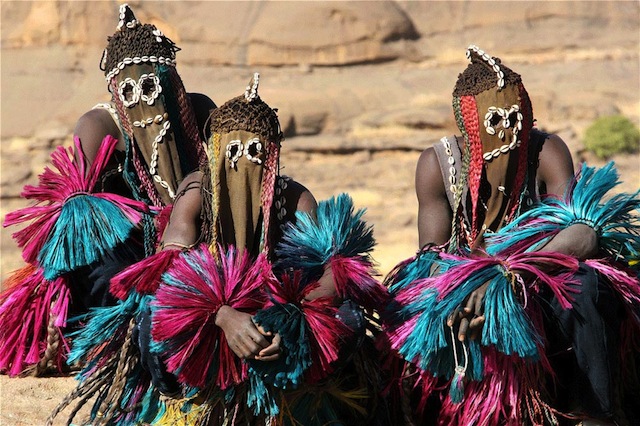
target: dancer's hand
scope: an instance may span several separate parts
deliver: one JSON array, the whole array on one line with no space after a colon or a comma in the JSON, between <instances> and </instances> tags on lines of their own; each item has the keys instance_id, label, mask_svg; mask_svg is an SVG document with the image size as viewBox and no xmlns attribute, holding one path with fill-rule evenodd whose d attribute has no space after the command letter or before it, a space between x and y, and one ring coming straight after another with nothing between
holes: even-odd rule
<instances>
[{"instance_id":1,"label":"dancer's hand","mask_svg":"<svg viewBox=\"0 0 640 426\"><path fill-rule=\"evenodd\" d=\"M457 334L459 341L464 341L467 337L473 340L480 336L485 321L484 312L484 296L489 283L487 282L474 291L463 301L462 305L453 312L449 317L447 321L448 326L454 328L458 328Z\"/></svg>"},{"instance_id":2,"label":"dancer's hand","mask_svg":"<svg viewBox=\"0 0 640 426\"><path fill-rule=\"evenodd\" d=\"M271 360L276 359L279 355L279 345L280 339L266 332L255 324L251 315L234 309L224 304L218 311L216 317L215 322L224 332L230 349L239 357L243 359L254 359ZM273 341L269 340L273 337Z\"/></svg>"},{"instance_id":3,"label":"dancer's hand","mask_svg":"<svg viewBox=\"0 0 640 426\"><path fill-rule=\"evenodd\" d=\"M281 349L280 345L281 341L281 336L278 334L273 335L269 332L265 332L262 327L258 326L258 330L264 335L269 337L273 337L269 346L261 350L255 357L256 360L265 361L273 361L279 359L281 353Z\"/></svg>"}]
</instances>

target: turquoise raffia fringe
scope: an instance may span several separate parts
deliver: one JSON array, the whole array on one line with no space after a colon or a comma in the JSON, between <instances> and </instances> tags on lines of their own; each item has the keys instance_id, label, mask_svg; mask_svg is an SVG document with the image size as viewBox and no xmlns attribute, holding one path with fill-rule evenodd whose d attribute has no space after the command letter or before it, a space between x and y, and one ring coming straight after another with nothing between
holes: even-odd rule
<instances>
[{"instance_id":1,"label":"turquoise raffia fringe","mask_svg":"<svg viewBox=\"0 0 640 426\"><path fill-rule=\"evenodd\" d=\"M574 187L570 188L563 199L548 197L529 210L525 212L495 234L486 235L488 253L493 254L506 250L510 247L532 239L538 243L527 248L530 252L544 244L559 231L576 223L583 223L589 225L597 232L600 248L606 255L619 259L637 259L640 251L640 190L633 193L618 193L606 199L607 193L621 183L613 162L609 163L600 169L583 165Z\"/></svg>"},{"instance_id":2,"label":"turquoise raffia fringe","mask_svg":"<svg viewBox=\"0 0 640 426\"><path fill-rule=\"evenodd\" d=\"M52 229L51 234L38 255L38 260L44 271L46 280L51 280L65 273L75 270L80 267L89 265L99 259L106 252L126 240L135 226L130 219L111 201L89 195L85 194L74 196L68 199L62 207L60 215Z\"/></svg>"}]
</instances>

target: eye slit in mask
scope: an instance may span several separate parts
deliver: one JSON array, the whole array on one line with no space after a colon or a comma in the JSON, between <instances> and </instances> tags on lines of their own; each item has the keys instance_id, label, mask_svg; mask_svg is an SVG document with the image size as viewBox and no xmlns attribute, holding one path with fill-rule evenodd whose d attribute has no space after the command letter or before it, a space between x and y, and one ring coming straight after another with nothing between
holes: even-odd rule
<instances>
[{"instance_id":1,"label":"eye slit in mask","mask_svg":"<svg viewBox=\"0 0 640 426\"><path fill-rule=\"evenodd\" d=\"M147 75L147 74L141 76L139 81L139 85L141 94L141 99L149 105L153 105L155 101L159 95L162 91L162 87L160 84L159 78L152 73Z\"/></svg>"},{"instance_id":2,"label":"eye slit in mask","mask_svg":"<svg viewBox=\"0 0 640 426\"><path fill-rule=\"evenodd\" d=\"M238 160L242 157L243 153L243 143L239 140L232 140L227 144L226 149L225 155L229 160L230 168L237 169L237 164Z\"/></svg>"},{"instance_id":3,"label":"eye slit in mask","mask_svg":"<svg viewBox=\"0 0 640 426\"><path fill-rule=\"evenodd\" d=\"M247 159L257 164L262 164L262 160L258 157L262 154L262 144L258 138L253 138L245 143L244 154Z\"/></svg>"},{"instance_id":4,"label":"eye slit in mask","mask_svg":"<svg viewBox=\"0 0 640 426\"><path fill-rule=\"evenodd\" d=\"M119 96L125 107L130 108L136 105L140 99L140 95L138 86L136 81L130 78L126 78L125 80L119 83L118 92Z\"/></svg>"}]
</instances>

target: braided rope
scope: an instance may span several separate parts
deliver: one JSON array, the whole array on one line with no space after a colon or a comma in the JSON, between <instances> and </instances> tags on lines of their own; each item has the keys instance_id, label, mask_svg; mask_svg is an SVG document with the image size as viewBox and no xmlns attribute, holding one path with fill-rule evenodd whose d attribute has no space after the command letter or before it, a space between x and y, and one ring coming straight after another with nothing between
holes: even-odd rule
<instances>
[{"instance_id":1,"label":"braided rope","mask_svg":"<svg viewBox=\"0 0 640 426\"><path fill-rule=\"evenodd\" d=\"M129 120L123 103L119 96L115 95L118 93L118 83L115 78L110 81L109 87L109 91L114 94L112 97L113 102L115 105L116 109L120 122L125 134L132 140L134 140L133 127Z\"/></svg>"},{"instance_id":2,"label":"braided rope","mask_svg":"<svg viewBox=\"0 0 640 426\"><path fill-rule=\"evenodd\" d=\"M35 367L32 375L38 377L45 373L47 369L51 367L55 358L57 357L61 339L60 332L57 326L55 325L56 317L51 311L58 298L54 297L50 305L50 312L47 328L47 346L44 355Z\"/></svg>"},{"instance_id":3,"label":"braided rope","mask_svg":"<svg viewBox=\"0 0 640 426\"><path fill-rule=\"evenodd\" d=\"M120 406L125 394L126 381L129 374L133 369L138 360L136 354L131 352L132 344L132 334L136 325L135 318L131 318L128 327L123 345L119 352L118 361L113 381L108 390L107 396L103 401L99 408L106 407L102 415L94 422L94 426L105 424L109 424L116 412L121 410Z\"/></svg>"},{"instance_id":4,"label":"braided rope","mask_svg":"<svg viewBox=\"0 0 640 426\"><path fill-rule=\"evenodd\" d=\"M521 201L521 196L525 189L526 179L528 171L528 152L530 133L533 121L531 104L527 93L522 83L518 84L521 102L520 110L523 115L522 128L519 135L521 143L518 153L518 166L513 189L510 195L510 200L512 205L511 209L506 218L506 222L510 222L511 220L519 210Z\"/></svg>"},{"instance_id":5,"label":"braided rope","mask_svg":"<svg viewBox=\"0 0 640 426\"><path fill-rule=\"evenodd\" d=\"M263 234L262 251L269 255L271 254L271 221L272 209L275 187L279 157L279 144L271 142L267 142L267 158L264 167L264 171L261 194L261 202L263 217Z\"/></svg>"},{"instance_id":6,"label":"braided rope","mask_svg":"<svg viewBox=\"0 0 640 426\"><path fill-rule=\"evenodd\" d=\"M183 83L179 75L175 69L171 68L169 72L172 87L173 87L180 113L180 119L185 135L187 141L186 146L188 151L189 159L197 164L199 168L206 164L206 156L202 142L200 137L193 107L189 98L186 93Z\"/></svg>"},{"instance_id":7,"label":"braided rope","mask_svg":"<svg viewBox=\"0 0 640 426\"><path fill-rule=\"evenodd\" d=\"M80 400L75 406L72 412L68 417L67 424L70 424L75 416L91 397L92 398L96 391L109 381L112 375L113 365L107 364L95 371L72 391L66 395L46 420L46 426L51 426L56 416L72 403L71 402L79 398Z\"/></svg>"},{"instance_id":8,"label":"braided rope","mask_svg":"<svg viewBox=\"0 0 640 426\"><path fill-rule=\"evenodd\" d=\"M474 96L462 96L460 100L461 114L464 122L464 126L468 140L468 146L470 157L468 176L468 185L472 200L471 241L475 240L479 233L478 215L479 190L484 160L483 159L482 144L479 131L480 126L476 102Z\"/></svg>"},{"instance_id":9,"label":"braided rope","mask_svg":"<svg viewBox=\"0 0 640 426\"><path fill-rule=\"evenodd\" d=\"M221 134L216 132L212 136L210 139L208 156L209 156L210 179L211 189L211 201L210 205L211 211L211 220L210 227L211 239L209 249L215 259L220 260L218 249L218 245L220 237L218 228L219 206L219 202L220 190L218 185L216 185L215 178L216 174L213 172L217 166L218 161L220 161L219 155L220 151L220 142Z\"/></svg>"},{"instance_id":10,"label":"braided rope","mask_svg":"<svg viewBox=\"0 0 640 426\"><path fill-rule=\"evenodd\" d=\"M210 243L212 240L212 228L211 224L212 216L212 209L211 205L212 201L211 176L209 167L203 167L201 170L202 174L200 191L201 197L201 212L200 210L201 227L200 231L201 235L199 241Z\"/></svg>"},{"instance_id":11,"label":"braided rope","mask_svg":"<svg viewBox=\"0 0 640 426\"><path fill-rule=\"evenodd\" d=\"M450 249L454 251L458 249L459 245L461 228L461 221L465 221L462 213L462 206L461 202L462 198L463 188L467 181L467 176L469 165L469 160L468 155L465 154L468 146L468 136L465 129L460 107L460 97L454 97L452 104L457 125L462 133L462 136L467 143L465 143L465 152L462 156L462 163L459 178L457 184L457 188L454 194L454 199L452 215L451 234L449 244Z\"/></svg>"}]
</instances>

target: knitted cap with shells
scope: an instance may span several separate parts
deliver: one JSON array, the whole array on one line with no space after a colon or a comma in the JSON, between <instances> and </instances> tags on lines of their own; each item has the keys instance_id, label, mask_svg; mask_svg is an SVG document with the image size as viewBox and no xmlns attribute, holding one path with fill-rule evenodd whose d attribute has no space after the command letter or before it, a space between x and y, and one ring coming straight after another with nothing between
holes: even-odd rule
<instances>
[{"instance_id":1,"label":"knitted cap with shells","mask_svg":"<svg viewBox=\"0 0 640 426\"><path fill-rule=\"evenodd\" d=\"M263 101L258 94L257 90L259 82L259 74L255 73L244 94L234 98L214 110L210 117L210 127L211 133L226 133L237 130L247 131L258 135L268 143L279 143L282 138L282 134L276 111Z\"/></svg>"},{"instance_id":2,"label":"knitted cap with shells","mask_svg":"<svg viewBox=\"0 0 640 426\"><path fill-rule=\"evenodd\" d=\"M108 80L126 66L132 64L148 62L170 65L175 65L175 55L180 49L155 26L150 24L143 24L138 21L130 7L126 4L122 4L119 9L119 22L115 33L108 38L108 45L104 50L100 68L105 72Z\"/></svg>"},{"instance_id":3,"label":"knitted cap with shells","mask_svg":"<svg viewBox=\"0 0 640 426\"><path fill-rule=\"evenodd\" d=\"M474 96L484 91L494 88L500 90L507 85L521 83L521 76L503 64L500 58L490 56L485 52L475 46L470 46L467 51L467 57L471 63L466 68L459 76L453 91L453 96L458 97L468 95Z\"/></svg>"}]
</instances>

